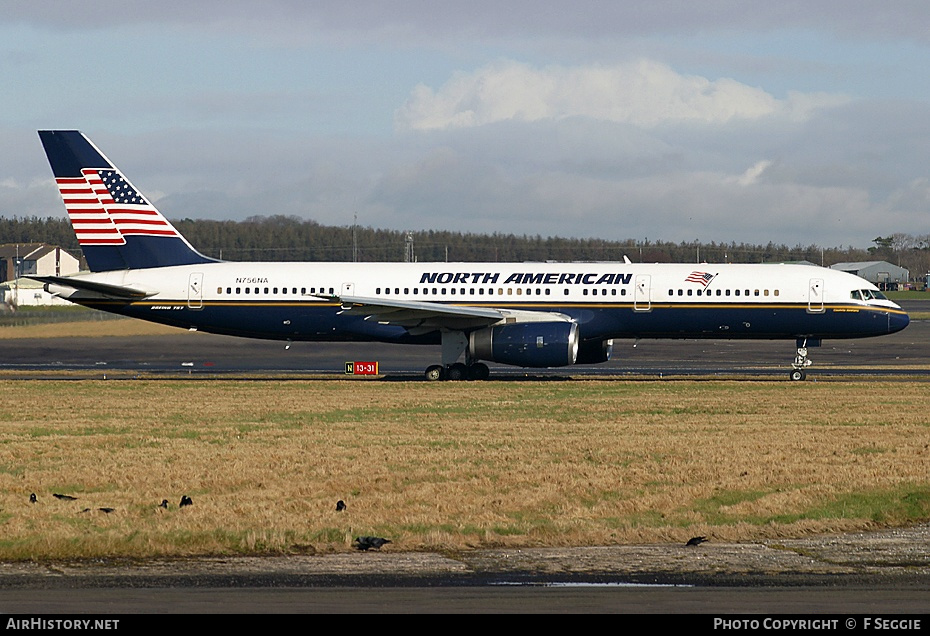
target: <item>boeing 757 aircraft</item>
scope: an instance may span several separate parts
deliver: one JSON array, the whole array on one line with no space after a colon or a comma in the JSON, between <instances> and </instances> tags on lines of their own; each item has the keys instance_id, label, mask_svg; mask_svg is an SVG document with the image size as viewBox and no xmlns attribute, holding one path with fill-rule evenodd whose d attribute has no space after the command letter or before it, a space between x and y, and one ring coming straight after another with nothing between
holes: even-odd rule
<instances>
[{"instance_id":1,"label":"boeing 757 aircraft","mask_svg":"<svg viewBox=\"0 0 930 636\"><path fill-rule=\"evenodd\" d=\"M200 254L94 144L79 131L39 131L51 168L91 273L38 277L49 291L80 305L164 324L221 334L286 341L369 341L441 345L440 362L424 371L428 380L487 379L489 362L526 367L557 367L608 361L615 338L720 338L796 340L797 351L790 377L802 381L810 361L807 349L829 338L856 338L890 334L907 327L909 316L870 283L853 275L819 267L789 264L634 264L630 262L538 263L431 263L223 262Z\"/></svg>"}]
</instances>

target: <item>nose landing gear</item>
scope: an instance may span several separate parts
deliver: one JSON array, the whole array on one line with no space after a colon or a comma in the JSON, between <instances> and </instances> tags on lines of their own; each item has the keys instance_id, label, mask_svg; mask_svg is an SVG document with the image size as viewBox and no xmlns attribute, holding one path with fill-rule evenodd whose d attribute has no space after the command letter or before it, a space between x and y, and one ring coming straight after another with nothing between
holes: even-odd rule
<instances>
[{"instance_id":1,"label":"nose landing gear","mask_svg":"<svg viewBox=\"0 0 930 636\"><path fill-rule=\"evenodd\" d=\"M806 379L806 374L805 369L813 363L808 356L808 338L797 338L797 355L792 365L792 370L790 373L790 379L793 381L802 381ZM820 340L810 340L810 346L819 346Z\"/></svg>"}]
</instances>

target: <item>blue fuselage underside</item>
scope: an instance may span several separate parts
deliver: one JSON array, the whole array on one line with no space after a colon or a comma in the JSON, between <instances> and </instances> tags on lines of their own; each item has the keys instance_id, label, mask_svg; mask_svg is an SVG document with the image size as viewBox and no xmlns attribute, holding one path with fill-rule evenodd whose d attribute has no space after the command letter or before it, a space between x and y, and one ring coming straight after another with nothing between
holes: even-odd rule
<instances>
[{"instance_id":1,"label":"blue fuselage underside","mask_svg":"<svg viewBox=\"0 0 930 636\"><path fill-rule=\"evenodd\" d=\"M905 313L884 308L853 305L825 306L822 311L812 312L804 305L739 305L653 304L649 310L637 310L630 304L570 304L564 305L522 303L513 305L497 304L493 306L525 310L532 309L566 314L579 324L582 340L590 341L618 338L718 338L773 339L809 338L823 339L852 338L884 335L904 329L909 319ZM204 304L201 308L191 308L184 301L153 304L149 302L89 301L80 302L90 307L163 324L221 334L264 339L302 341L374 341L415 344L435 344L440 342L439 330L413 337L403 326L381 324L358 314L344 315L339 305L328 302L264 303L217 302Z\"/></svg>"}]
</instances>

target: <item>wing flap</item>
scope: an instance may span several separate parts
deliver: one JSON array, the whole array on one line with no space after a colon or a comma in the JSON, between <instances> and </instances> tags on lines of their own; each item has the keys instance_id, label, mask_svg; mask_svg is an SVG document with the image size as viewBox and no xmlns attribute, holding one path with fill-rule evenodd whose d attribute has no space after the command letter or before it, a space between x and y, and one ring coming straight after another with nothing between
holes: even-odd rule
<instances>
[{"instance_id":1,"label":"wing flap","mask_svg":"<svg viewBox=\"0 0 930 636\"><path fill-rule=\"evenodd\" d=\"M424 332L437 329L471 330L505 322L530 322L553 321L564 322L571 321L570 317L561 313L488 307L477 307L468 305L418 301L396 300L354 296L335 296L326 298L342 303L341 314L364 314L366 320L399 326Z\"/></svg>"}]
</instances>

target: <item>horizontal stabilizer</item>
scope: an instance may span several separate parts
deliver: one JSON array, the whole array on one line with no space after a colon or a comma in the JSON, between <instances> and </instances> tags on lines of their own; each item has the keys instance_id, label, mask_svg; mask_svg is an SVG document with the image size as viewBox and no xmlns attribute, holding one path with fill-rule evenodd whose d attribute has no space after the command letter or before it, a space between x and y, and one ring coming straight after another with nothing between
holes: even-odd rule
<instances>
[{"instance_id":1,"label":"horizontal stabilizer","mask_svg":"<svg viewBox=\"0 0 930 636\"><path fill-rule=\"evenodd\" d=\"M49 284L72 288L77 290L93 292L115 298L134 299L142 299L155 295L155 292L148 292L130 287L97 282L73 277L51 276L28 276L28 278Z\"/></svg>"}]
</instances>

